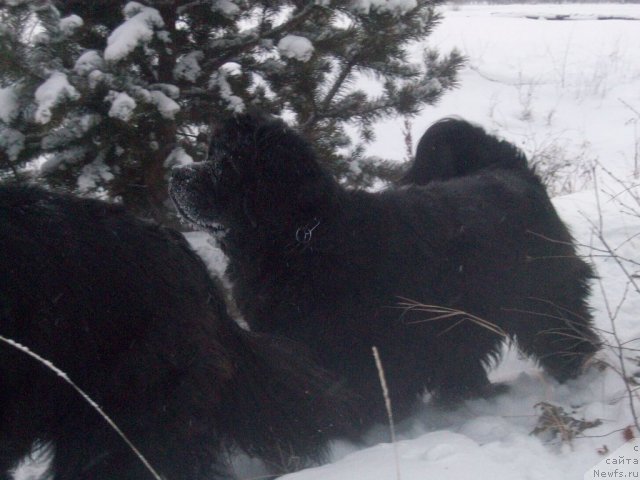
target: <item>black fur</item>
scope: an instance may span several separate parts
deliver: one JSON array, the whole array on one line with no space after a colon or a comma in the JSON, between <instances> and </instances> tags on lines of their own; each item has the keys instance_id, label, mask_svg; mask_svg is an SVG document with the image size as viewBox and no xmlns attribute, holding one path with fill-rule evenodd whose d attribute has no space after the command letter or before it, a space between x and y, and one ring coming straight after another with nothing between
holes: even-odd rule
<instances>
[{"instance_id":1,"label":"black fur","mask_svg":"<svg viewBox=\"0 0 640 480\"><path fill-rule=\"evenodd\" d=\"M445 118L431 125L423 135L417 146L415 160L412 164L399 183L421 185L434 180L444 180L456 177L467 175L488 169L513 169L524 171L528 169L526 157L519 149L510 143L486 134L483 129L463 120L454 118Z\"/></svg>"},{"instance_id":2,"label":"black fur","mask_svg":"<svg viewBox=\"0 0 640 480\"><path fill-rule=\"evenodd\" d=\"M445 400L488 392L486 368L499 353L504 337L470 320L471 315L487 320L515 339L523 352L536 360L560 382L579 374L584 363L599 347L586 303L592 269L576 255L570 235L555 211L543 186L514 147L496 142L480 130L449 124L462 133L455 146L441 140L439 149L451 152L444 158L429 158L436 163L432 175L447 180L371 193L343 188L320 167L311 146L281 122L247 114L231 121L216 135L208 161L174 170L170 192L181 213L190 221L214 233L230 259L228 271L241 310L253 330L289 336L311 346L323 365L338 373L368 401L360 407L370 421L385 416L371 346L379 347L397 419L407 414L425 388ZM449 172L450 162L468 161L461 177ZM433 312L431 307L409 307L414 303L456 310L452 315ZM490 168L474 168L476 160L485 167L490 158L500 158L503 165ZM473 147L478 141L489 150L478 154ZM466 145L463 158L457 157L457 145Z\"/></svg>"},{"instance_id":3,"label":"black fur","mask_svg":"<svg viewBox=\"0 0 640 480\"><path fill-rule=\"evenodd\" d=\"M303 350L290 341L241 330L228 315L218 289L210 278L204 265L179 233L136 219L117 206L46 192L33 188L0 186L0 334L24 344L62 369L103 408L167 480L206 479L224 472L225 449L239 447L277 468L292 469L322 457L325 443L330 436L348 433L356 422L346 396L326 372L312 364ZM57 480L140 480L152 477L111 428L67 384L43 366L5 344L0 344L0 479L10 478L7 472L37 442L51 442L54 452L53 471Z\"/></svg>"}]
</instances>

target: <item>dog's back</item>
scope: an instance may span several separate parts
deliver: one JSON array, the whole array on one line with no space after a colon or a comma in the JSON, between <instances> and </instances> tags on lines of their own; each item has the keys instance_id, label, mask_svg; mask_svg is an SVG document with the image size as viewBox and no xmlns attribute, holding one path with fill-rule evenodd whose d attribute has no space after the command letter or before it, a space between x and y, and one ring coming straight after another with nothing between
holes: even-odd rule
<instances>
[{"instance_id":1,"label":"dog's back","mask_svg":"<svg viewBox=\"0 0 640 480\"><path fill-rule=\"evenodd\" d=\"M527 169L527 161L525 156L515 145L487 134L485 130L464 120L455 118L445 118L435 123L426 130L418 144L414 161L400 181L400 184L406 184L422 185L435 180L444 180L474 173L484 169L492 168L515 169Z\"/></svg>"}]
</instances>

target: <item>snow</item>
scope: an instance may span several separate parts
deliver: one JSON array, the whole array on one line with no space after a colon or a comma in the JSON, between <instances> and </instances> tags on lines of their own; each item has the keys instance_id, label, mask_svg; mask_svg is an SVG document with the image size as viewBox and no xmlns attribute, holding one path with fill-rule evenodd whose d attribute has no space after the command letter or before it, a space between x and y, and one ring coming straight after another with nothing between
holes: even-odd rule
<instances>
[{"instance_id":1,"label":"snow","mask_svg":"<svg viewBox=\"0 0 640 480\"><path fill-rule=\"evenodd\" d=\"M228 77L240 76L242 73L242 69L241 65L235 62L227 62L220 67L220 71L224 73Z\"/></svg>"},{"instance_id":2,"label":"snow","mask_svg":"<svg viewBox=\"0 0 640 480\"><path fill-rule=\"evenodd\" d=\"M227 264L227 260L224 254L215 246L215 242L208 233L200 231L186 233L185 235L191 246L205 262L210 272L217 277L223 278Z\"/></svg>"},{"instance_id":3,"label":"snow","mask_svg":"<svg viewBox=\"0 0 640 480\"><path fill-rule=\"evenodd\" d=\"M0 147L8 156L11 161L17 160L18 156L24 147L25 136L19 131L9 128L4 128L0 125Z\"/></svg>"},{"instance_id":4,"label":"snow","mask_svg":"<svg viewBox=\"0 0 640 480\"><path fill-rule=\"evenodd\" d=\"M76 140L81 138L91 129L102 123L102 117L98 114L81 114L68 117L64 123L59 127L53 130L41 139L41 148L46 151L63 147Z\"/></svg>"},{"instance_id":5,"label":"snow","mask_svg":"<svg viewBox=\"0 0 640 480\"><path fill-rule=\"evenodd\" d=\"M31 451L30 458L26 458L15 468L15 480L35 480L40 478L44 478L48 471L51 462L53 458L51 454L51 450L45 446L37 446Z\"/></svg>"},{"instance_id":6,"label":"snow","mask_svg":"<svg viewBox=\"0 0 640 480\"><path fill-rule=\"evenodd\" d=\"M70 15L70 16L62 18L59 23L59 27L62 33L66 35L72 35L77 29L81 28L84 24L82 18L77 15Z\"/></svg>"},{"instance_id":7,"label":"snow","mask_svg":"<svg viewBox=\"0 0 640 480\"><path fill-rule=\"evenodd\" d=\"M104 59L108 61L119 61L123 59L139 46L149 43L152 39L154 35L154 29L160 29L164 27L164 22L158 10L153 8L144 6L136 2L129 2L125 7L123 11L127 20L115 29L107 39L107 46L104 52Z\"/></svg>"},{"instance_id":8,"label":"snow","mask_svg":"<svg viewBox=\"0 0 640 480\"><path fill-rule=\"evenodd\" d=\"M180 88L175 85L166 83L157 83L152 85L152 88L159 90L172 99L179 99L180 95Z\"/></svg>"},{"instance_id":9,"label":"snow","mask_svg":"<svg viewBox=\"0 0 640 480\"><path fill-rule=\"evenodd\" d=\"M181 166L190 164L194 162L193 158L189 155L186 152L183 147L176 147L168 156L165 160L164 165L166 167Z\"/></svg>"},{"instance_id":10,"label":"snow","mask_svg":"<svg viewBox=\"0 0 640 480\"><path fill-rule=\"evenodd\" d=\"M18 95L16 94L14 86L9 86L4 88L0 88L0 121L1 121L7 124L11 123L18 115Z\"/></svg>"},{"instance_id":11,"label":"snow","mask_svg":"<svg viewBox=\"0 0 640 480\"><path fill-rule=\"evenodd\" d=\"M350 3L350 8L361 13L370 13L372 10L382 12L387 12L399 14L405 13L410 10L416 8L417 4L416 0L355 0Z\"/></svg>"},{"instance_id":12,"label":"snow","mask_svg":"<svg viewBox=\"0 0 640 480\"><path fill-rule=\"evenodd\" d=\"M163 92L159 90L154 90L150 92L151 97L151 101L156 107L163 118L170 119L174 119L176 114L180 111L180 106L172 99Z\"/></svg>"},{"instance_id":13,"label":"snow","mask_svg":"<svg viewBox=\"0 0 640 480\"><path fill-rule=\"evenodd\" d=\"M53 154L45 156L39 168L39 172L45 175L59 169L64 170L67 166L78 162L85 158L88 152L87 146L72 146L60 151L56 152Z\"/></svg>"},{"instance_id":14,"label":"snow","mask_svg":"<svg viewBox=\"0 0 640 480\"><path fill-rule=\"evenodd\" d=\"M88 78L88 84L91 89L95 89L98 85L106 79L109 77L106 74L99 70L94 70L89 73Z\"/></svg>"},{"instance_id":15,"label":"snow","mask_svg":"<svg viewBox=\"0 0 640 480\"><path fill-rule=\"evenodd\" d=\"M238 96L234 95L230 84L227 78L234 76L240 73L238 64L234 62L228 62L219 68L218 71L213 73L209 81L209 88L217 88L221 97L227 104L228 109L236 113L242 113L245 109L244 101Z\"/></svg>"},{"instance_id":16,"label":"snow","mask_svg":"<svg viewBox=\"0 0 640 480\"><path fill-rule=\"evenodd\" d=\"M80 75L86 75L96 70L101 70L105 68L105 62L97 51L93 50L88 50L81 55L76 61L74 67L74 72Z\"/></svg>"},{"instance_id":17,"label":"snow","mask_svg":"<svg viewBox=\"0 0 640 480\"><path fill-rule=\"evenodd\" d=\"M124 92L120 92L110 91L105 100L106 101L112 103L108 113L109 117L116 118L126 122L130 119L137 105L134 99Z\"/></svg>"},{"instance_id":18,"label":"snow","mask_svg":"<svg viewBox=\"0 0 640 480\"><path fill-rule=\"evenodd\" d=\"M241 13L241 8L237 5L231 1L227 0L214 0L212 3L211 9L216 12L220 12L225 16L229 18L233 18Z\"/></svg>"},{"instance_id":19,"label":"snow","mask_svg":"<svg viewBox=\"0 0 640 480\"><path fill-rule=\"evenodd\" d=\"M314 50L312 43L307 38L295 35L287 35L278 42L277 47L281 55L289 58L293 58L302 62L306 62L312 57Z\"/></svg>"},{"instance_id":20,"label":"snow","mask_svg":"<svg viewBox=\"0 0 640 480\"><path fill-rule=\"evenodd\" d=\"M554 469L555 465L545 463L546 451L535 439L525 435L506 439L506 441L495 441L481 444L463 434L443 431L429 433L410 441L398 442L400 475L401 479L436 479L441 480L460 479L523 480L565 480L565 472ZM285 476L281 479L314 480L341 480L348 478L375 480L388 480L396 477L396 458L390 444L383 443L369 449L350 454L335 465L329 465L297 474ZM337 464L343 468L336 468Z\"/></svg>"},{"instance_id":21,"label":"snow","mask_svg":"<svg viewBox=\"0 0 640 480\"><path fill-rule=\"evenodd\" d=\"M35 92L35 101L38 106L34 115L35 121L42 124L46 124L51 120L52 114L51 109L66 98L72 99L76 99L80 97L79 93L69 82L65 73L55 71L50 76Z\"/></svg>"},{"instance_id":22,"label":"snow","mask_svg":"<svg viewBox=\"0 0 640 480\"><path fill-rule=\"evenodd\" d=\"M80 193L83 193L94 190L99 187L100 183L107 182L115 178L109 167L104 162L101 158L100 158L86 165L82 168L81 173L77 180L77 186Z\"/></svg>"},{"instance_id":23,"label":"snow","mask_svg":"<svg viewBox=\"0 0 640 480\"><path fill-rule=\"evenodd\" d=\"M135 85L131 87L131 94L137 99L146 103L152 103L152 97L150 91L144 88Z\"/></svg>"},{"instance_id":24,"label":"snow","mask_svg":"<svg viewBox=\"0 0 640 480\"><path fill-rule=\"evenodd\" d=\"M178 59L173 71L174 78L179 79L183 79L192 83L195 83L201 73L201 67L199 63L204 57L204 53L199 50L195 50Z\"/></svg>"},{"instance_id":25,"label":"snow","mask_svg":"<svg viewBox=\"0 0 640 480\"><path fill-rule=\"evenodd\" d=\"M176 114L180 111L180 106L172 97L179 98L179 91L178 87L168 84L156 84L152 86L158 90L150 90L137 86L131 86L129 93L112 91L106 96L105 100L112 103L109 115L113 117L128 121L138 102L143 102L153 105L158 111L162 117L170 120L174 119Z\"/></svg>"}]
</instances>

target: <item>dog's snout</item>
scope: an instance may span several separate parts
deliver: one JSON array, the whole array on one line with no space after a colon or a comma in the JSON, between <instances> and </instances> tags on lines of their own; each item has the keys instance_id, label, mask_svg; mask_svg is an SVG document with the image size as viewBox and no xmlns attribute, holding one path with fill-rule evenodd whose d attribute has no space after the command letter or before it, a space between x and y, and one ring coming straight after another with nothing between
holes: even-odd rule
<instances>
[{"instance_id":1,"label":"dog's snout","mask_svg":"<svg viewBox=\"0 0 640 480\"><path fill-rule=\"evenodd\" d=\"M172 167L171 176L169 182L169 192L171 197L176 201L180 199L183 199L189 195L189 191L195 190L196 181L198 176L194 170L193 165L188 165Z\"/></svg>"},{"instance_id":2,"label":"dog's snout","mask_svg":"<svg viewBox=\"0 0 640 480\"><path fill-rule=\"evenodd\" d=\"M192 171L193 163L188 165L182 165L174 166L171 170L171 180L174 181L174 180L178 181L185 180L194 173Z\"/></svg>"},{"instance_id":3,"label":"dog's snout","mask_svg":"<svg viewBox=\"0 0 640 480\"><path fill-rule=\"evenodd\" d=\"M172 185L191 186L200 183L206 183L210 181L210 166L205 162L200 162L181 166L177 166L172 169L170 182Z\"/></svg>"}]
</instances>

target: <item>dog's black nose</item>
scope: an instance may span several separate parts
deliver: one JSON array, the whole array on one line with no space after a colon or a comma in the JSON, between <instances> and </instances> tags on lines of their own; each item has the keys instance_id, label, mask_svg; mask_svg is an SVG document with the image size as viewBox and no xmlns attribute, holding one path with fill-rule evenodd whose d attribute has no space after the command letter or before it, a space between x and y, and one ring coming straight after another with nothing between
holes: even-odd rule
<instances>
[{"instance_id":1,"label":"dog's black nose","mask_svg":"<svg viewBox=\"0 0 640 480\"><path fill-rule=\"evenodd\" d=\"M197 177L193 168L192 165L185 165L181 166L172 167L169 183L169 193L174 201L181 201L188 193L188 191L194 189L194 181Z\"/></svg>"},{"instance_id":2,"label":"dog's black nose","mask_svg":"<svg viewBox=\"0 0 640 480\"><path fill-rule=\"evenodd\" d=\"M198 162L181 166L177 166L172 169L169 184L169 192L174 201L183 202L197 194L208 196L213 180L210 163L204 162Z\"/></svg>"},{"instance_id":3,"label":"dog's black nose","mask_svg":"<svg viewBox=\"0 0 640 480\"><path fill-rule=\"evenodd\" d=\"M171 171L171 181L185 181L192 174L191 170L192 164L188 165L182 165L174 166Z\"/></svg>"},{"instance_id":4,"label":"dog's black nose","mask_svg":"<svg viewBox=\"0 0 640 480\"><path fill-rule=\"evenodd\" d=\"M208 166L203 162L199 163L195 163L173 167L171 171L170 184L170 189L181 188L193 188L198 183L202 183L208 176L202 174Z\"/></svg>"}]
</instances>

